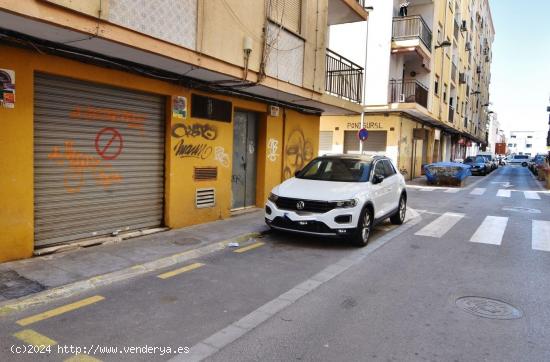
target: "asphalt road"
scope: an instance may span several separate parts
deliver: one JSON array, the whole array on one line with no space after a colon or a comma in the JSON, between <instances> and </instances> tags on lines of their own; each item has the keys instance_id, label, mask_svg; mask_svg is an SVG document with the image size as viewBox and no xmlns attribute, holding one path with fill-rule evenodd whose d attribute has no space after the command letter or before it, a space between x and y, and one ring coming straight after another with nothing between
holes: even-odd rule
<instances>
[{"instance_id":1,"label":"asphalt road","mask_svg":"<svg viewBox=\"0 0 550 362\"><path fill-rule=\"evenodd\" d=\"M9 316L0 319L0 360L64 360L73 357L76 347L97 353L89 357L105 361L183 360L201 356L214 361L359 361L550 361L550 347L550 193L540 190L526 168L504 167L477 181L467 189L409 188L409 206L419 211L422 216L401 227L382 225L367 248L358 249L338 241L282 234L272 234L248 244L256 247L239 253L227 249L185 264ZM51 352L36 354L14 354L11 349L36 341L52 343ZM132 353L121 348L140 347L158 347L154 353ZM167 348L189 347L192 353L179 355L165 353ZM192 264L193 270L158 276ZM109 354L99 354L99 348L118 347ZM63 346L73 347L72 353L59 354ZM462 297L481 297L508 303L502 303ZM466 310L457 304L465 301Z\"/></svg>"}]
</instances>

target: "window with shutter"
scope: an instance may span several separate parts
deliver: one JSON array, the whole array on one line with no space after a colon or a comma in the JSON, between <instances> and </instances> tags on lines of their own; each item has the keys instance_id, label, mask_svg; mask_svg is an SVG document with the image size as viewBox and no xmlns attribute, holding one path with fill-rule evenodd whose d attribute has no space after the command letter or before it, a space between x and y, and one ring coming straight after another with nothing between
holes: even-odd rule
<instances>
[{"instance_id":1,"label":"window with shutter","mask_svg":"<svg viewBox=\"0 0 550 362\"><path fill-rule=\"evenodd\" d=\"M281 25L287 29L300 35L301 23L302 0L266 0L268 9L267 9L269 18L273 21Z\"/></svg>"}]
</instances>

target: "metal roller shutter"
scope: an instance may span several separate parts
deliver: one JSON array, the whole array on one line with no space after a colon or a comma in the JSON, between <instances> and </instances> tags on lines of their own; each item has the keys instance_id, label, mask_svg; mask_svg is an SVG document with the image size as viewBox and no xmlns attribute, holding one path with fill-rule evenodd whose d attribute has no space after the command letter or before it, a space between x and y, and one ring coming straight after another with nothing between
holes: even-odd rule
<instances>
[{"instance_id":1,"label":"metal roller shutter","mask_svg":"<svg viewBox=\"0 0 550 362\"><path fill-rule=\"evenodd\" d=\"M360 149L359 142L360 142L357 135L358 131L344 131L344 153L358 153Z\"/></svg>"},{"instance_id":2,"label":"metal roller shutter","mask_svg":"<svg viewBox=\"0 0 550 362\"><path fill-rule=\"evenodd\" d=\"M300 34L301 21L302 5L302 0L268 0L268 13L270 18L276 22L282 25L288 29L296 33Z\"/></svg>"},{"instance_id":3,"label":"metal roller shutter","mask_svg":"<svg viewBox=\"0 0 550 362\"><path fill-rule=\"evenodd\" d=\"M387 131L369 131L368 138L363 144L363 152L386 152L387 140ZM344 153L358 153L360 148L359 145L359 140L357 134L358 131L345 131L344 136Z\"/></svg>"},{"instance_id":4,"label":"metal roller shutter","mask_svg":"<svg viewBox=\"0 0 550 362\"><path fill-rule=\"evenodd\" d=\"M159 96L44 74L37 73L35 77L34 130L34 189L35 245L40 246L88 237L110 234L114 232L160 226L163 222L164 178L164 121L165 99Z\"/></svg>"},{"instance_id":5,"label":"metal roller shutter","mask_svg":"<svg viewBox=\"0 0 550 362\"><path fill-rule=\"evenodd\" d=\"M363 150L369 152L386 152L387 140L387 131L369 131L368 139L364 142L363 146Z\"/></svg>"},{"instance_id":6,"label":"metal roller shutter","mask_svg":"<svg viewBox=\"0 0 550 362\"><path fill-rule=\"evenodd\" d=\"M320 131L320 136L319 145L320 151L328 151L328 152L332 151L333 137L333 131Z\"/></svg>"}]
</instances>

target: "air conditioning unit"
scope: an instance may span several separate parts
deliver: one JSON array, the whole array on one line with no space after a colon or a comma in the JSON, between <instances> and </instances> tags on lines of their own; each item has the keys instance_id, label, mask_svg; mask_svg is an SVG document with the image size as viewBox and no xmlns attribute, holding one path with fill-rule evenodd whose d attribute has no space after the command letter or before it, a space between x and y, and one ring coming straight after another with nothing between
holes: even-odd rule
<instances>
[{"instance_id":1,"label":"air conditioning unit","mask_svg":"<svg viewBox=\"0 0 550 362\"><path fill-rule=\"evenodd\" d=\"M467 78L466 73L459 73L459 84L466 84L467 82Z\"/></svg>"},{"instance_id":2,"label":"air conditioning unit","mask_svg":"<svg viewBox=\"0 0 550 362\"><path fill-rule=\"evenodd\" d=\"M460 29L462 32L467 31L467 22L468 21L464 20L463 19L462 24Z\"/></svg>"},{"instance_id":3,"label":"air conditioning unit","mask_svg":"<svg viewBox=\"0 0 550 362\"><path fill-rule=\"evenodd\" d=\"M467 51L471 51L472 49L471 42L467 42L465 45L465 50Z\"/></svg>"},{"instance_id":4,"label":"air conditioning unit","mask_svg":"<svg viewBox=\"0 0 550 362\"><path fill-rule=\"evenodd\" d=\"M399 94L399 103L404 103L405 101L405 94L401 93L403 94Z\"/></svg>"}]
</instances>

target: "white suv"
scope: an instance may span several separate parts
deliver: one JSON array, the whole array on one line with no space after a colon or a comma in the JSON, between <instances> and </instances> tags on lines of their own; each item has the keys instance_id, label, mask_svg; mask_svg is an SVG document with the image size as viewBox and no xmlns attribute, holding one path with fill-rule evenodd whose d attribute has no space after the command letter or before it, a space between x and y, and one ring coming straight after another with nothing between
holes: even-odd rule
<instances>
[{"instance_id":1,"label":"white suv","mask_svg":"<svg viewBox=\"0 0 550 362\"><path fill-rule=\"evenodd\" d=\"M315 158L292 178L275 187L270 194L265 206L265 220L268 226L273 229L324 236L340 236L349 238L356 246L366 246L374 224L389 218L393 224L402 224L405 218L407 196L404 178L396 169L389 158L380 156L338 155L331 155Z\"/></svg>"}]
</instances>

